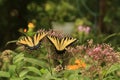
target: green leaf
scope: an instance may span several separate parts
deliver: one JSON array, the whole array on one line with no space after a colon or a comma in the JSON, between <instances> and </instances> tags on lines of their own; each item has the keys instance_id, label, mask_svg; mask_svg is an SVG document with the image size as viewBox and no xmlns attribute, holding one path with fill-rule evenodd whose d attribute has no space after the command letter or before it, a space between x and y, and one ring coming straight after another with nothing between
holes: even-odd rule
<instances>
[{"instance_id":1,"label":"green leaf","mask_svg":"<svg viewBox=\"0 0 120 80\"><path fill-rule=\"evenodd\" d=\"M25 67L25 70L21 72L19 76L21 77L25 75L29 72L33 72L41 76L40 70L34 67Z\"/></svg>"},{"instance_id":2,"label":"green leaf","mask_svg":"<svg viewBox=\"0 0 120 80\"><path fill-rule=\"evenodd\" d=\"M15 64L19 62L24 59L24 55L25 54L21 53L19 54L13 58L13 63Z\"/></svg>"},{"instance_id":3,"label":"green leaf","mask_svg":"<svg viewBox=\"0 0 120 80\"><path fill-rule=\"evenodd\" d=\"M15 75L15 73L16 65L9 65L9 71L10 75Z\"/></svg>"},{"instance_id":4,"label":"green leaf","mask_svg":"<svg viewBox=\"0 0 120 80\"><path fill-rule=\"evenodd\" d=\"M24 80L24 78L15 77L11 77L13 78L10 78L10 80Z\"/></svg>"},{"instance_id":5,"label":"green leaf","mask_svg":"<svg viewBox=\"0 0 120 80\"><path fill-rule=\"evenodd\" d=\"M120 79L115 79L115 76L112 76L110 75L102 79L105 80L118 80Z\"/></svg>"},{"instance_id":6,"label":"green leaf","mask_svg":"<svg viewBox=\"0 0 120 80\"><path fill-rule=\"evenodd\" d=\"M45 67L44 68L48 66L45 61L41 60L39 60L31 58L24 58L25 61L30 63L33 64L37 65L41 67Z\"/></svg>"},{"instance_id":7,"label":"green leaf","mask_svg":"<svg viewBox=\"0 0 120 80\"><path fill-rule=\"evenodd\" d=\"M114 33L106 37L103 41L104 42L111 38L115 36L119 36L120 34L120 33Z\"/></svg>"},{"instance_id":8,"label":"green leaf","mask_svg":"<svg viewBox=\"0 0 120 80\"><path fill-rule=\"evenodd\" d=\"M58 80L54 78L56 77L52 75L51 74L48 70L48 73L42 74L41 78L43 79L41 80Z\"/></svg>"},{"instance_id":9,"label":"green leaf","mask_svg":"<svg viewBox=\"0 0 120 80\"><path fill-rule=\"evenodd\" d=\"M1 71L0 72L0 77L8 77L9 79L10 76L9 72Z\"/></svg>"},{"instance_id":10,"label":"green leaf","mask_svg":"<svg viewBox=\"0 0 120 80\"><path fill-rule=\"evenodd\" d=\"M22 77L26 75L29 71L30 70L25 70L27 69L24 70L19 73L19 77Z\"/></svg>"},{"instance_id":11,"label":"green leaf","mask_svg":"<svg viewBox=\"0 0 120 80\"><path fill-rule=\"evenodd\" d=\"M43 68L39 71L44 74L49 72L48 69L43 69Z\"/></svg>"},{"instance_id":12,"label":"green leaf","mask_svg":"<svg viewBox=\"0 0 120 80\"><path fill-rule=\"evenodd\" d=\"M106 74L104 74L105 76L119 69L120 69L120 64L116 64L112 65L106 72L102 71Z\"/></svg>"},{"instance_id":13,"label":"green leaf","mask_svg":"<svg viewBox=\"0 0 120 80\"><path fill-rule=\"evenodd\" d=\"M45 80L43 78L34 76L27 76L25 77L29 80Z\"/></svg>"}]
</instances>

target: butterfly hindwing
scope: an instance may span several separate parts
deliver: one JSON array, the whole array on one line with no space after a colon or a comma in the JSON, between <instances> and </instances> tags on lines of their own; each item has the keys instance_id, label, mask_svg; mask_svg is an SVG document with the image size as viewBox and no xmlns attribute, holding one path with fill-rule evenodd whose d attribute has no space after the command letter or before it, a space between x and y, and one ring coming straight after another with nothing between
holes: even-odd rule
<instances>
[{"instance_id":1,"label":"butterfly hindwing","mask_svg":"<svg viewBox=\"0 0 120 80\"><path fill-rule=\"evenodd\" d=\"M34 45L33 41L31 37L27 36L27 38L25 38L27 45L27 46L31 47L35 46Z\"/></svg>"},{"instance_id":2,"label":"butterfly hindwing","mask_svg":"<svg viewBox=\"0 0 120 80\"><path fill-rule=\"evenodd\" d=\"M32 47L34 45L32 41L32 38L28 36L26 36L22 37L19 41L18 39L18 43L23 45Z\"/></svg>"}]
</instances>

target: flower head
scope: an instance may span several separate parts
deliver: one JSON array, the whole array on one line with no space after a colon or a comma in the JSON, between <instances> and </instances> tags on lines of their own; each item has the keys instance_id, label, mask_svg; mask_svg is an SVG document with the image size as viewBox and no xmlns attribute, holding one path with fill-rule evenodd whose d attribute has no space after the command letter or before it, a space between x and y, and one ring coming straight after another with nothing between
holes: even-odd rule
<instances>
[{"instance_id":1,"label":"flower head","mask_svg":"<svg viewBox=\"0 0 120 80\"><path fill-rule=\"evenodd\" d=\"M28 28L35 28L35 27L34 23L30 22L28 24Z\"/></svg>"},{"instance_id":2,"label":"flower head","mask_svg":"<svg viewBox=\"0 0 120 80\"><path fill-rule=\"evenodd\" d=\"M77 65L68 65L67 68L69 70L74 70L79 69L79 66Z\"/></svg>"},{"instance_id":3,"label":"flower head","mask_svg":"<svg viewBox=\"0 0 120 80\"><path fill-rule=\"evenodd\" d=\"M110 45L106 44L100 44L102 45L98 44L100 45L95 45L94 47L90 48L87 49L86 52L92 59L97 61L108 62L109 63L110 62L114 62L118 61L118 58L116 53Z\"/></svg>"},{"instance_id":4,"label":"flower head","mask_svg":"<svg viewBox=\"0 0 120 80\"><path fill-rule=\"evenodd\" d=\"M81 68L85 68L86 66L86 65L82 60L76 59L75 62L75 64L66 66L67 69L70 70L75 70Z\"/></svg>"},{"instance_id":5,"label":"flower head","mask_svg":"<svg viewBox=\"0 0 120 80\"><path fill-rule=\"evenodd\" d=\"M90 31L90 27L86 26L88 27L81 26L78 26L78 31L80 32L84 32L82 33L88 34Z\"/></svg>"},{"instance_id":6,"label":"flower head","mask_svg":"<svg viewBox=\"0 0 120 80\"><path fill-rule=\"evenodd\" d=\"M27 32L27 31L26 27L23 31L23 32Z\"/></svg>"}]
</instances>

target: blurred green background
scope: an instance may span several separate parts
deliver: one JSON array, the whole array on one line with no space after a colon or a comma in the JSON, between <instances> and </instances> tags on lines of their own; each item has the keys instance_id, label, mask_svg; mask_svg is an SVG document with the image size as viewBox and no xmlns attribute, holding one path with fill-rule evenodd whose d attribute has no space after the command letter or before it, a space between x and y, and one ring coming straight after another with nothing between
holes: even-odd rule
<instances>
[{"instance_id":1,"label":"blurred green background","mask_svg":"<svg viewBox=\"0 0 120 80\"><path fill-rule=\"evenodd\" d=\"M13 40L17 40L19 36L21 36L20 30L23 30L28 28L28 24L30 23L34 23L35 25L35 30L37 30L41 28L48 29L54 28L52 23L55 22L62 24L66 22L70 22L74 23L74 25L78 24L83 25L90 26L92 30L93 33L97 35L104 34L111 34L116 32L116 33L120 32L120 4L119 6L120 0L78 0L0 0L0 50L7 49L5 48L14 49L16 45L12 44L11 44L6 47L5 46L6 42Z\"/></svg>"}]
</instances>

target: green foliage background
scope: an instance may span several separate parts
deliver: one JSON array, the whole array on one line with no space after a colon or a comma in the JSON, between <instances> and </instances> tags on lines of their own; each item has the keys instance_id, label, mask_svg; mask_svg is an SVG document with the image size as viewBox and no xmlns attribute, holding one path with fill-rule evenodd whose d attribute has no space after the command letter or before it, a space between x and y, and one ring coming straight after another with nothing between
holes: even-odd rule
<instances>
[{"instance_id":1,"label":"green foliage background","mask_svg":"<svg viewBox=\"0 0 120 80\"><path fill-rule=\"evenodd\" d=\"M78 19L81 19L84 23L82 24L92 26L93 30L93 32L97 32L99 31L95 31L99 29L98 20L100 14L99 9L99 4L101 0L100 1L94 0L90 1L86 0L48 0L0 0L0 22L0 41L1 49L4 49L4 46L6 42L11 40L16 39L20 36L20 33L18 32L19 28L27 28L28 21L29 22L34 22L36 25L36 30L40 28L43 28L48 29L52 28L52 23L53 21L62 22L74 22ZM120 31L120 22L119 24L120 18L119 19L120 13L120 7L119 5L120 1L118 0L105 0L106 4L105 6L106 10L104 16L105 14L103 21L105 27L101 30L105 29L105 34L111 33L118 32ZM97 34L99 33L94 33ZM12 46L14 46L13 44ZM8 48L10 48L9 46Z\"/></svg>"}]
</instances>

